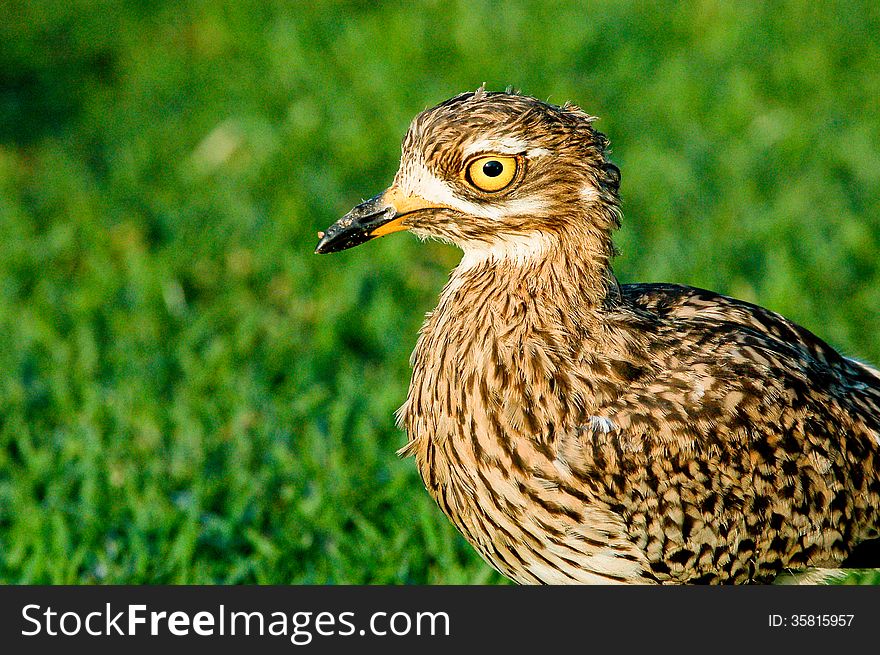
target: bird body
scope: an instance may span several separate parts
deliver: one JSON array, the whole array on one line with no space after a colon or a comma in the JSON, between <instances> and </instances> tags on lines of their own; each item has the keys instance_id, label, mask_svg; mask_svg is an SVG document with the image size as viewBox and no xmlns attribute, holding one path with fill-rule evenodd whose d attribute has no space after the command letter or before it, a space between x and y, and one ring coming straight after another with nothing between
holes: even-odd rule
<instances>
[{"instance_id":1,"label":"bird body","mask_svg":"<svg viewBox=\"0 0 880 655\"><path fill-rule=\"evenodd\" d=\"M880 537L880 372L842 356L808 331L763 308L700 289L666 284L620 285L612 272L612 232L619 224L618 169L606 159L607 139L592 128L592 118L574 106L557 107L523 96L480 91L451 99L417 117L404 140L401 167L390 191L364 203L327 230L317 250L329 253L399 229L453 242L465 253L422 327L413 356L410 392L397 417L409 438L401 453L414 456L425 487L461 533L492 566L518 583L768 583L784 573L834 568Z\"/></svg>"}]
</instances>

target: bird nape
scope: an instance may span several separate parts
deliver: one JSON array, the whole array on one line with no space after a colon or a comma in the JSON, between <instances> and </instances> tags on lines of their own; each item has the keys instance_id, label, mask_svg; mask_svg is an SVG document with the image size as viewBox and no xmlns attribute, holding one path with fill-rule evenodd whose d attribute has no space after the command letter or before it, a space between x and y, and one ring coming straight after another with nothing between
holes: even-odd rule
<instances>
[{"instance_id":1,"label":"bird nape","mask_svg":"<svg viewBox=\"0 0 880 655\"><path fill-rule=\"evenodd\" d=\"M401 454L414 456L426 488L452 522L489 564L518 583L742 583L780 580L813 581L835 576L848 561L876 567L880 524L880 371L841 355L809 331L766 309L701 289L669 284L619 284L611 268L613 230L620 225L619 169L606 158L607 138L592 127L593 118L574 105L554 106L526 96L480 90L456 96L416 116L405 137L399 171L387 191L358 206L322 233L316 253L336 252L401 229L456 244L464 253L417 338L409 393L397 416L409 439Z\"/></svg>"}]
</instances>

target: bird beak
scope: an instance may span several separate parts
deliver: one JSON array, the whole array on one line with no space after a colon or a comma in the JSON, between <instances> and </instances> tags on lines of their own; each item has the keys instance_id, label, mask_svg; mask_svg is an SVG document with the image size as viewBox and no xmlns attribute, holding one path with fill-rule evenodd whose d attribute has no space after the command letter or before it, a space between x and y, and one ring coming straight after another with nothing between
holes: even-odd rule
<instances>
[{"instance_id":1,"label":"bird beak","mask_svg":"<svg viewBox=\"0 0 880 655\"><path fill-rule=\"evenodd\" d=\"M319 235L320 240L314 251L319 254L333 253L354 247L378 237L395 232L410 229L403 221L407 215L420 210L438 208L419 196L405 196L395 185L384 192L358 205Z\"/></svg>"}]
</instances>

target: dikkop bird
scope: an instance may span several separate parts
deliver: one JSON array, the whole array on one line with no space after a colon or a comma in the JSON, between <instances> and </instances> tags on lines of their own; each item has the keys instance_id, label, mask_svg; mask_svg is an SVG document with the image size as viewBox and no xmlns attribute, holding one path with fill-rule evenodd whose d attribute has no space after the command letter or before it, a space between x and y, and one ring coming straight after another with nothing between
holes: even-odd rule
<instances>
[{"instance_id":1,"label":"dikkop bird","mask_svg":"<svg viewBox=\"0 0 880 655\"><path fill-rule=\"evenodd\" d=\"M593 118L574 105L554 106L526 96L480 90L453 98L416 116L403 142L400 168L389 190L361 204L321 234L317 253L336 252L401 229L457 245L464 253L421 330L412 359L412 384L397 417L409 438L401 453L414 456L427 490L468 541L496 570L520 583L767 583L784 574L817 581L816 572L867 561L878 552L880 521L880 371L843 356L807 330L766 309L705 290L670 284L620 284L612 271L612 231L620 225L619 169L607 159L608 139L593 128Z\"/></svg>"}]
</instances>

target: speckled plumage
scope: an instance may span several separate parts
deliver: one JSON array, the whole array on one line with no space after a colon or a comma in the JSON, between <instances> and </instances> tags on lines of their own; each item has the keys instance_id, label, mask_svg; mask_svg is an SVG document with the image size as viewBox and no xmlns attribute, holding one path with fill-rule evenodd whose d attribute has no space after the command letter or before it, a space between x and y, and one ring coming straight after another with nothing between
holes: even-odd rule
<instances>
[{"instance_id":1,"label":"speckled plumage","mask_svg":"<svg viewBox=\"0 0 880 655\"><path fill-rule=\"evenodd\" d=\"M476 91L452 99L417 116L404 141L401 166L390 191L362 205L323 236L318 252L342 249L399 228L458 244L465 253L421 330L412 359L413 373L409 394L397 416L409 439L401 453L414 456L427 490L468 541L498 570L519 583L607 583L768 582L785 573L837 567L880 534L880 372L844 357L808 331L767 310L708 291L669 284L619 285L611 269L612 232L619 224L618 169L606 159L607 139L592 128L592 118L574 106L556 107L525 96ZM483 193L462 172L474 155L517 158L514 180L501 192Z\"/></svg>"}]
</instances>

